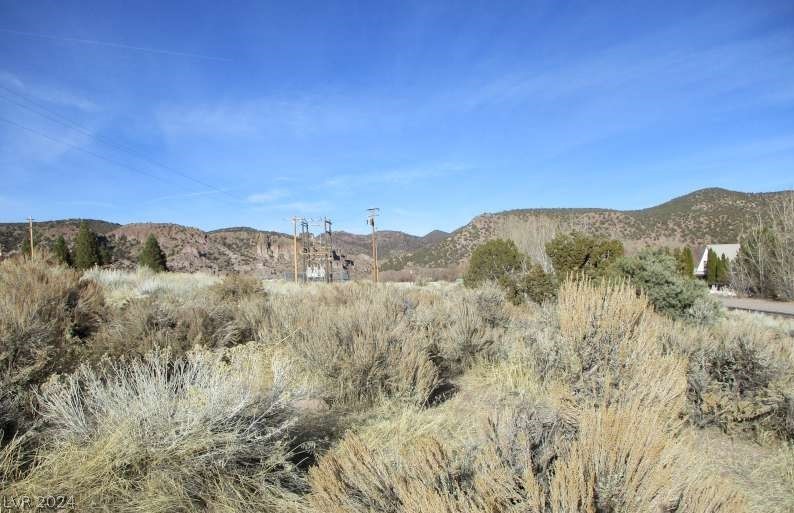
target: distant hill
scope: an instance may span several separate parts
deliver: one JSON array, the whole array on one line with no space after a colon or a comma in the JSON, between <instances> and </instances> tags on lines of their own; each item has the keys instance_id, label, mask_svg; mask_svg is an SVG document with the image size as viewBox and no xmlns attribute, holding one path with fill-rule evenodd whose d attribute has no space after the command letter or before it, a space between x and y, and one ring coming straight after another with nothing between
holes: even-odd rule
<instances>
[{"instance_id":1,"label":"distant hill","mask_svg":"<svg viewBox=\"0 0 794 513\"><path fill-rule=\"evenodd\" d=\"M60 234L69 239L74 238L79 230L79 225L84 220L74 219L34 222L35 228L34 232L35 242L41 242L48 247ZM28 235L28 223L0 223L0 249L4 254L17 249ZM121 226L120 224L98 220L84 219L93 231L100 235L104 235Z\"/></svg>"},{"instance_id":2,"label":"distant hill","mask_svg":"<svg viewBox=\"0 0 794 513\"><path fill-rule=\"evenodd\" d=\"M436 230L424 236L417 236L398 231L382 230L376 233L379 259L383 259L416 251L429 246L449 236L446 232ZM340 231L332 234L334 247L338 247L344 253L350 255L371 255L371 234L363 235ZM323 235L321 240L325 240Z\"/></svg>"},{"instance_id":3,"label":"distant hill","mask_svg":"<svg viewBox=\"0 0 794 513\"><path fill-rule=\"evenodd\" d=\"M167 256L169 268L180 271L241 272L254 272L267 277L278 277L292 269L293 235L272 231L263 231L248 227L231 227L206 232L197 228L167 223L136 223L124 225L95 220L86 220L92 229L107 240L113 251L114 267L133 268L143 243L150 233L155 235ZM396 231L380 231L378 237L380 258L384 258L420 249L448 234L438 231L420 237ZM354 260L354 275L370 273L371 235L360 235L340 231L333 234L333 246L341 253ZM80 220L34 222L34 230L37 244L49 247L60 234L71 244L78 232ZM0 248L5 253L17 251L28 234L28 225L24 223L0 223Z\"/></svg>"},{"instance_id":4,"label":"distant hill","mask_svg":"<svg viewBox=\"0 0 794 513\"><path fill-rule=\"evenodd\" d=\"M738 240L742 227L753 221L771 201L792 191L761 193L746 193L717 188L709 188L696 191L653 207L640 210L624 211L599 208L557 209L524 209L482 214L447 237L411 253L394 257L383 263L382 269L402 269L406 267L446 267L459 264L467 259L473 248L491 238L500 236L500 227L510 223L519 226L536 218L546 218L574 228L623 240L629 251L646 246L676 246L734 242Z\"/></svg>"},{"instance_id":5,"label":"distant hill","mask_svg":"<svg viewBox=\"0 0 794 513\"><path fill-rule=\"evenodd\" d=\"M736 242L743 227L751 222L769 203L787 192L747 193L711 188L696 191L656 206L640 210L624 211L599 208L555 209L525 209L481 214L451 233L435 230L421 237L397 231L385 230L377 232L378 248L382 271L409 268L450 268L465 263L474 247L491 238L505 236L505 225L519 230L540 219L550 220L568 227L621 239L629 251L646 246L673 246ZM87 220L92 229L106 239L113 250L116 267L133 268L142 244L150 233L156 236L167 255L170 268L181 271L254 272L265 277L278 277L292 268L293 240L291 234L240 227L225 228L206 232L197 228L161 223L137 223L124 225L98 220ZM333 246L355 262L353 276L365 276L370 274L371 235L333 232ZM80 219L35 222L36 243L49 247L58 235L62 235L71 243L78 232ZM0 223L0 248L4 254L17 251L27 234L27 223Z\"/></svg>"}]
</instances>

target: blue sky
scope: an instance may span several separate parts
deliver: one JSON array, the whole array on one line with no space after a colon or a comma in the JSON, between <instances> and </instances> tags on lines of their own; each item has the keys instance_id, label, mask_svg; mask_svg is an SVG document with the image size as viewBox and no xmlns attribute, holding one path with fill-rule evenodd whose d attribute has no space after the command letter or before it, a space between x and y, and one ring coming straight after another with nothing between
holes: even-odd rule
<instances>
[{"instance_id":1,"label":"blue sky","mask_svg":"<svg viewBox=\"0 0 794 513\"><path fill-rule=\"evenodd\" d=\"M380 227L422 234L434 228L452 230L481 212L534 207L579 207L644 208L701 187L719 186L748 192L794 188L794 5L790 2L613 2L299 2L222 2L0 1L0 220L98 218L124 223L150 221L174 222L207 229L243 225L288 232L292 215L333 218L337 229L365 232L365 208L381 207Z\"/></svg>"}]
</instances>

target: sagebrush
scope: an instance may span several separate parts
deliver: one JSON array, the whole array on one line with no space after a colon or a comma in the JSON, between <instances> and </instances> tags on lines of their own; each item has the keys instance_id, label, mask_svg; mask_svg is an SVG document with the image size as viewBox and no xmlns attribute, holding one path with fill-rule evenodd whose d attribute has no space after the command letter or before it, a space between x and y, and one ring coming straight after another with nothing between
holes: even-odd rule
<instances>
[{"instance_id":1,"label":"sagebrush","mask_svg":"<svg viewBox=\"0 0 794 513\"><path fill-rule=\"evenodd\" d=\"M0 261L0 350L3 435L0 451L0 487L3 495L75 494L80 511L490 512L689 512L790 511L794 506L790 472L793 414L794 325L748 314L727 314L704 323L661 315L656 299L629 279L599 276L563 280L556 295L537 303L512 304L502 287L490 281L472 289L454 284L297 284L262 281L250 276L214 276L90 270L84 275L44 259Z\"/></svg>"}]
</instances>

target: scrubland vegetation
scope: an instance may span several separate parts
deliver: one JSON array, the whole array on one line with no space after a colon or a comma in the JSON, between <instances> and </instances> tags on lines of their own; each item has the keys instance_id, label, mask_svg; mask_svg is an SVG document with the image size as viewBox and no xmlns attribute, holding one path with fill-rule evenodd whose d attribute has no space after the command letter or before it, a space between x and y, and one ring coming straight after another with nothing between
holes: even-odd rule
<instances>
[{"instance_id":1,"label":"scrubland vegetation","mask_svg":"<svg viewBox=\"0 0 794 513\"><path fill-rule=\"evenodd\" d=\"M71 494L79 511L158 512L186 511L447 512L685 512L791 511L794 506L794 401L794 326L767 318L733 314L713 318L709 325L655 311L648 297L624 278L563 280L554 300L512 305L501 286L487 281L472 289L450 284L408 285L263 283L248 277L90 271L84 274L41 260L14 259L0 263L0 336L2 449L0 453L0 485L4 496Z\"/></svg>"},{"instance_id":2,"label":"scrubland vegetation","mask_svg":"<svg viewBox=\"0 0 794 513\"><path fill-rule=\"evenodd\" d=\"M790 301L794 301L794 194L788 194L759 215L755 223L745 230L740 240L741 248L735 263L732 267L732 285L739 290L751 295Z\"/></svg>"}]
</instances>

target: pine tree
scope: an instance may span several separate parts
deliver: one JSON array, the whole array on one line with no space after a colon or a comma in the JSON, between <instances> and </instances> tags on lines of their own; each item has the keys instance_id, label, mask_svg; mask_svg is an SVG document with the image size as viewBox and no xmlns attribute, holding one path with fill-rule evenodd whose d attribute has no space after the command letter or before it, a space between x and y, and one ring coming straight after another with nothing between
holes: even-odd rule
<instances>
[{"instance_id":1,"label":"pine tree","mask_svg":"<svg viewBox=\"0 0 794 513\"><path fill-rule=\"evenodd\" d=\"M689 277L693 277L695 268L694 257L691 248L685 247L682 252L683 267L685 271L685 276Z\"/></svg>"},{"instance_id":2,"label":"pine tree","mask_svg":"<svg viewBox=\"0 0 794 513\"><path fill-rule=\"evenodd\" d=\"M22 256L26 257L30 257L31 256L31 252L30 241L28 237L25 237L20 247L20 251Z\"/></svg>"},{"instance_id":3,"label":"pine tree","mask_svg":"<svg viewBox=\"0 0 794 513\"><path fill-rule=\"evenodd\" d=\"M675 248L672 253L672 255L676 262L676 267L678 271L682 276L686 276L686 267L685 248Z\"/></svg>"},{"instance_id":4,"label":"pine tree","mask_svg":"<svg viewBox=\"0 0 794 513\"><path fill-rule=\"evenodd\" d=\"M718 276L719 258L715 252L709 248L708 253L706 267L706 281L709 286L717 284L718 280Z\"/></svg>"},{"instance_id":5,"label":"pine tree","mask_svg":"<svg viewBox=\"0 0 794 513\"><path fill-rule=\"evenodd\" d=\"M81 222L79 230L74 247L74 263L75 267L81 270L88 269L96 265L100 265L101 263L97 238L96 234L91 230L85 222Z\"/></svg>"},{"instance_id":6,"label":"pine tree","mask_svg":"<svg viewBox=\"0 0 794 513\"><path fill-rule=\"evenodd\" d=\"M673 251L673 255L676 261L678 270L681 275L685 277L692 277L694 273L694 260L692 252L689 247L684 247L682 248L677 248Z\"/></svg>"},{"instance_id":7,"label":"pine tree","mask_svg":"<svg viewBox=\"0 0 794 513\"><path fill-rule=\"evenodd\" d=\"M64 264L70 266L72 265L72 257L68 247L64 238L61 234L56 240L53 246L52 251L56 259L59 263Z\"/></svg>"},{"instance_id":8,"label":"pine tree","mask_svg":"<svg viewBox=\"0 0 794 513\"><path fill-rule=\"evenodd\" d=\"M110 241L106 236L102 235L98 235L97 238L98 251L100 259L100 264L103 265L111 263L113 260L113 247Z\"/></svg>"},{"instance_id":9,"label":"pine tree","mask_svg":"<svg viewBox=\"0 0 794 513\"><path fill-rule=\"evenodd\" d=\"M730 274L729 261L724 253L718 261L717 270L717 284L721 286L725 286L729 284L730 280Z\"/></svg>"},{"instance_id":10,"label":"pine tree","mask_svg":"<svg viewBox=\"0 0 794 513\"><path fill-rule=\"evenodd\" d=\"M139 256L138 261L139 265L148 267L156 272L166 271L167 269L166 257L160 247L156 237L151 233L146 240L143 248Z\"/></svg>"},{"instance_id":11,"label":"pine tree","mask_svg":"<svg viewBox=\"0 0 794 513\"><path fill-rule=\"evenodd\" d=\"M30 240L26 232L20 247L20 251L22 255L27 258L31 258L31 253ZM34 240L33 242L34 246L34 250L37 252L41 244L41 240L38 234L34 234Z\"/></svg>"}]
</instances>

